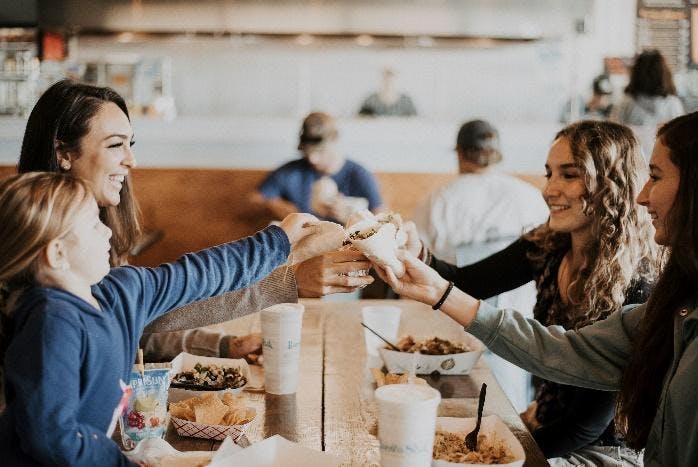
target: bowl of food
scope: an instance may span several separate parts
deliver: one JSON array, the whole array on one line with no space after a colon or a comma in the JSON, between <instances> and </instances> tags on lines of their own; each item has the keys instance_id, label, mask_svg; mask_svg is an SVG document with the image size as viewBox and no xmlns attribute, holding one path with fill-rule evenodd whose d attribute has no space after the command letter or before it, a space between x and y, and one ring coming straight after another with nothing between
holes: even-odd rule
<instances>
[{"instance_id":1,"label":"bowl of food","mask_svg":"<svg viewBox=\"0 0 698 467\"><path fill-rule=\"evenodd\" d=\"M413 369L416 374L424 375L436 372L445 375L467 375L477 362L483 351L482 344L473 338L466 342L454 342L436 337L420 340L410 336L405 336L396 345L399 351L386 347L379 349L380 354L389 372L394 373L410 373Z\"/></svg>"},{"instance_id":2,"label":"bowl of food","mask_svg":"<svg viewBox=\"0 0 698 467\"><path fill-rule=\"evenodd\" d=\"M180 436L184 436L217 440L222 440L230 435L234 440L242 435L249 424L256 417L256 410L245 405L243 397L228 393L220 394L208 393L202 396L197 396L178 402L171 402L169 409L170 420Z\"/></svg>"},{"instance_id":3,"label":"bowl of food","mask_svg":"<svg viewBox=\"0 0 698 467\"><path fill-rule=\"evenodd\" d=\"M171 368L170 372L171 378L169 393L169 402L175 402L198 395L202 395L209 392L218 393L226 392L236 394L242 391L250 379L250 367L244 359L234 359L207 357L198 356L186 353L181 353L171 361Z\"/></svg>"},{"instance_id":4,"label":"bowl of food","mask_svg":"<svg viewBox=\"0 0 698 467\"><path fill-rule=\"evenodd\" d=\"M492 465L502 465L510 467L518 467L523 465L525 460L525 453L521 444L508 427L495 415L491 415L482 418L481 426L478 437L477 449L471 452L465 445L465 436L475 428L476 418L437 417L433 456L432 467L454 467Z\"/></svg>"}]
</instances>

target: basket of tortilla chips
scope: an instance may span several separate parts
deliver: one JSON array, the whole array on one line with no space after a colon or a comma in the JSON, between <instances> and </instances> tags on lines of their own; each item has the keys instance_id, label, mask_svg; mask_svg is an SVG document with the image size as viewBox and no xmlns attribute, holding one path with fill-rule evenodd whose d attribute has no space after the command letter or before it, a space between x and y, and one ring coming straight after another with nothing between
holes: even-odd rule
<instances>
[{"instance_id":1,"label":"basket of tortilla chips","mask_svg":"<svg viewBox=\"0 0 698 467\"><path fill-rule=\"evenodd\" d=\"M239 437L256 415L256 409L245 406L243 397L227 393L222 394L222 399L213 393L207 393L200 397L196 397L178 402L172 402L169 409L170 419L179 435L184 436L217 440L222 440L229 436L235 439Z\"/></svg>"}]
</instances>

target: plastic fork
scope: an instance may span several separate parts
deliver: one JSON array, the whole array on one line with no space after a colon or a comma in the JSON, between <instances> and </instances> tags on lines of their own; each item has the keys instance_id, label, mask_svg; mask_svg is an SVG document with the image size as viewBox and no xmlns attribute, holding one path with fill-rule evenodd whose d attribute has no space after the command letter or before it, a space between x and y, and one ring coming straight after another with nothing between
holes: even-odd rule
<instances>
[{"instance_id":1,"label":"plastic fork","mask_svg":"<svg viewBox=\"0 0 698 467\"><path fill-rule=\"evenodd\" d=\"M486 383L483 383L480 392L479 397L477 417L476 425L473 431L467 434L465 438L465 445L468 450L473 452L477 451L478 434L480 429L482 416L486 394L486 390L487 386Z\"/></svg>"}]
</instances>

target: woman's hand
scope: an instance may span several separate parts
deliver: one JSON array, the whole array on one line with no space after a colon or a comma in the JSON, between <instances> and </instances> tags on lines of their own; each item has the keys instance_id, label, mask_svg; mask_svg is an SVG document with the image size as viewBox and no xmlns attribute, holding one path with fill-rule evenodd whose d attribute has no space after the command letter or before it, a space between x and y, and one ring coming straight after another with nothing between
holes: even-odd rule
<instances>
[{"instance_id":1,"label":"woman's hand","mask_svg":"<svg viewBox=\"0 0 698 467\"><path fill-rule=\"evenodd\" d=\"M295 243L304 237L312 233L312 229L307 228L307 224L312 224L320 221L315 216L305 213L293 213L286 216L279 225L287 235L291 244Z\"/></svg>"},{"instance_id":2,"label":"woman's hand","mask_svg":"<svg viewBox=\"0 0 698 467\"><path fill-rule=\"evenodd\" d=\"M449 283L434 270L419 260L408 251L398 252L398 257L402 260L406 270L405 274L399 279L398 279L390 268L382 268L376 264L376 269L379 275L398 295L407 297L429 305L434 305L441 297L448 287Z\"/></svg>"},{"instance_id":3,"label":"woman's hand","mask_svg":"<svg viewBox=\"0 0 698 467\"><path fill-rule=\"evenodd\" d=\"M367 275L356 276L356 274L362 274L371 268L371 264L364 255L355 250L347 249L327 253L307 260L293 267L296 278L299 297L307 298L318 297L334 293L351 292L360 287L364 287L372 283L374 279Z\"/></svg>"},{"instance_id":4,"label":"woman's hand","mask_svg":"<svg viewBox=\"0 0 698 467\"><path fill-rule=\"evenodd\" d=\"M398 295L414 299L428 305L433 306L441 300L449 286L449 282L444 279L434 270L406 251L398 252L398 256L404 263L406 272L399 280L390 268L382 268L375 264L377 272L382 279L389 284ZM479 308L480 302L454 286L440 307L440 310L465 327L469 326L475 318Z\"/></svg>"}]
</instances>

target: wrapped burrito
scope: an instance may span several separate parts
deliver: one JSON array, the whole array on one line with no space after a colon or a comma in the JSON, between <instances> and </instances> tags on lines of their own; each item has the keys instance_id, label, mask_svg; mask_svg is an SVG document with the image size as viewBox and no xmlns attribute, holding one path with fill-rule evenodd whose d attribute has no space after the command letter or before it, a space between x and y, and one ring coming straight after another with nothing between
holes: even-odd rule
<instances>
[{"instance_id":1,"label":"wrapped burrito","mask_svg":"<svg viewBox=\"0 0 698 467\"><path fill-rule=\"evenodd\" d=\"M380 223L390 223L394 225L396 229L396 240L398 248L404 247L407 242L407 234L403 228L403 222L402 218L400 214L394 213L383 213L376 216L376 220Z\"/></svg>"},{"instance_id":2,"label":"wrapped burrito","mask_svg":"<svg viewBox=\"0 0 698 467\"><path fill-rule=\"evenodd\" d=\"M356 223L350 226L347 230L349 241L367 257L383 267L390 267L397 277L401 277L406 272L403 264L397 257L397 252L399 247L397 237L397 229L394 223L390 222L380 222L374 219L368 219Z\"/></svg>"},{"instance_id":3,"label":"wrapped burrito","mask_svg":"<svg viewBox=\"0 0 698 467\"><path fill-rule=\"evenodd\" d=\"M362 209L354 212L347 220L345 225L348 232L353 225L363 221L371 220L372 221L376 221L376 217L373 213L366 209Z\"/></svg>"},{"instance_id":4,"label":"wrapped burrito","mask_svg":"<svg viewBox=\"0 0 698 467\"><path fill-rule=\"evenodd\" d=\"M306 260L341 248L345 239L345 232L341 225L327 221L322 221L310 226L313 232L292 245L291 254L289 258L289 264L294 265L300 263Z\"/></svg>"}]
</instances>

